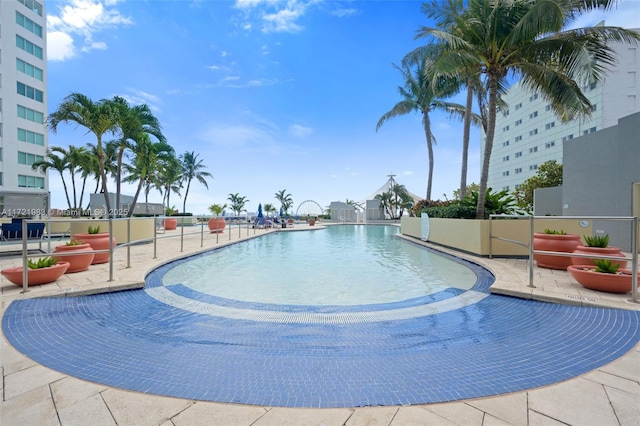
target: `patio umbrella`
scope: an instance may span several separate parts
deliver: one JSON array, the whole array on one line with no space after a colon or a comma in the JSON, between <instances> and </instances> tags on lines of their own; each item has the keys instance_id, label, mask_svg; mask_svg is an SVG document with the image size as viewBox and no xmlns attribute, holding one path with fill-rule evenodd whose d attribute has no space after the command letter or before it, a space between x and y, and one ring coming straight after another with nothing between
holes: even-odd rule
<instances>
[{"instance_id":1,"label":"patio umbrella","mask_svg":"<svg viewBox=\"0 0 640 426\"><path fill-rule=\"evenodd\" d=\"M260 202L258 209L257 217L257 221L258 225L264 225L264 216L262 210L262 206Z\"/></svg>"},{"instance_id":2,"label":"patio umbrella","mask_svg":"<svg viewBox=\"0 0 640 426\"><path fill-rule=\"evenodd\" d=\"M279 216L282 217L284 216L284 213L282 207L280 209Z\"/></svg>"}]
</instances>

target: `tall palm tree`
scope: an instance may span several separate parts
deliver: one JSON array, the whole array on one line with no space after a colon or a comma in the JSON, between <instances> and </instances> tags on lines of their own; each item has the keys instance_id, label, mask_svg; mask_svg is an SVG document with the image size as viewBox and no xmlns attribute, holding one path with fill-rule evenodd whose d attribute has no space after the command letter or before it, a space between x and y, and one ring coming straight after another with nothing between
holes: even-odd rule
<instances>
[{"instance_id":1,"label":"tall palm tree","mask_svg":"<svg viewBox=\"0 0 640 426\"><path fill-rule=\"evenodd\" d=\"M171 209L170 198L171 193L175 193L176 195L180 195L180 190L182 187L182 183L181 179L182 173L181 165L179 160L172 151L170 154L168 153L162 157L159 166L156 185L163 195L163 202L166 209Z\"/></svg>"},{"instance_id":2,"label":"tall palm tree","mask_svg":"<svg viewBox=\"0 0 640 426\"><path fill-rule=\"evenodd\" d=\"M615 51L607 44L611 42L636 43L640 38L637 33L617 27L599 26L564 30L581 13L598 8L609 9L616 5L616 0L547 0L543 1L513 0L468 0L466 9L457 12L460 19L452 30L423 27L418 31L418 37L430 36L439 40L446 49L435 65L434 76L456 76L460 70L478 67L488 91L488 115L476 213L478 218L484 218L488 174L495 133L495 123L501 87L508 86L508 78L521 77L522 86L539 94L549 102L553 110L563 122L591 113L591 104L580 88L583 83L590 81L600 81L609 67L615 63ZM437 15L443 8L441 2L435 1L431 5Z\"/></svg>"},{"instance_id":3,"label":"tall palm tree","mask_svg":"<svg viewBox=\"0 0 640 426\"><path fill-rule=\"evenodd\" d=\"M268 215L266 216L272 215L270 214L274 213L274 215L277 210L276 207L269 203L266 203L263 207L264 212Z\"/></svg>"},{"instance_id":4,"label":"tall palm tree","mask_svg":"<svg viewBox=\"0 0 640 426\"><path fill-rule=\"evenodd\" d=\"M449 88L442 87L437 88L432 85L429 70L432 60L429 55L424 55L416 61L414 70L411 63L407 62L401 67L394 65L402 74L404 81L404 87L400 86L398 89L403 99L394 106L380 118L376 126L376 131L389 119L416 111L421 113L423 128L427 144L429 169L426 195L426 199L431 200L434 158L433 153L433 146L436 142L431 129L429 113L435 110L445 111L463 118L465 108L461 105L445 101L437 97L443 95L448 96L452 94Z\"/></svg>"},{"instance_id":5,"label":"tall palm tree","mask_svg":"<svg viewBox=\"0 0 640 426\"><path fill-rule=\"evenodd\" d=\"M230 207L233 212L238 216L245 210L245 205L250 201L244 196L240 196L238 192L234 194L229 194L228 199L231 203Z\"/></svg>"},{"instance_id":6,"label":"tall palm tree","mask_svg":"<svg viewBox=\"0 0 640 426\"><path fill-rule=\"evenodd\" d=\"M32 164L32 169L37 171L46 172L50 169L58 172L61 178L69 209L71 210L72 208L67 185L64 175L64 171L67 170L68 159L66 155L58 156L56 152L61 153L53 149L57 147L52 147L47 150L47 152L44 160L37 161Z\"/></svg>"},{"instance_id":7,"label":"tall palm tree","mask_svg":"<svg viewBox=\"0 0 640 426\"><path fill-rule=\"evenodd\" d=\"M115 96L109 100L118 113L117 117L120 130L120 138L114 142L117 146L116 179L116 210L120 211L121 180L123 159L125 150L131 149L137 140L145 135L152 135L160 142L167 141L162 132L159 121L154 115L146 104L132 106L123 97Z\"/></svg>"},{"instance_id":8,"label":"tall palm tree","mask_svg":"<svg viewBox=\"0 0 640 426\"><path fill-rule=\"evenodd\" d=\"M292 196L286 192L286 188L282 190L278 191L275 194L275 198L281 203L281 207L285 215L287 214L289 209L293 204Z\"/></svg>"},{"instance_id":9,"label":"tall palm tree","mask_svg":"<svg viewBox=\"0 0 640 426\"><path fill-rule=\"evenodd\" d=\"M384 193L377 194L374 198L374 199L379 200L384 210L386 211L390 218L394 218L395 217L392 211L392 194L389 192L382 192Z\"/></svg>"},{"instance_id":10,"label":"tall palm tree","mask_svg":"<svg viewBox=\"0 0 640 426\"><path fill-rule=\"evenodd\" d=\"M186 212L186 203L189 192L191 180L195 179L202 184L208 189L206 178L213 178L210 173L202 170L207 167L203 164L203 159L198 159L199 155L194 152L195 151L189 152L188 151L183 154L180 157L182 168L182 174L181 178L184 183L186 180L186 188L183 201L183 212Z\"/></svg>"},{"instance_id":11,"label":"tall palm tree","mask_svg":"<svg viewBox=\"0 0 640 426\"><path fill-rule=\"evenodd\" d=\"M102 189L105 199L105 203L107 210L107 215L111 215L113 212L110 205L105 168L105 158L102 140L105 134L110 133L115 133L118 128L117 112L111 103L105 100L95 102L85 95L78 93L72 93L64 98L58 109L49 115L48 119L48 123L51 130L56 133L60 123L72 123L85 128L96 136L97 141L96 146L99 170L102 184Z\"/></svg>"}]
</instances>

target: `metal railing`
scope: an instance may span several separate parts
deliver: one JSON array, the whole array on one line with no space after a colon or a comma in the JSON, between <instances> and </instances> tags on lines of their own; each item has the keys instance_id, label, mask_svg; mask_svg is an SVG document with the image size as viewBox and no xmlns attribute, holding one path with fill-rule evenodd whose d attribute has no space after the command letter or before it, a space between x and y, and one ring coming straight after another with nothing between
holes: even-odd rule
<instances>
[{"instance_id":1,"label":"metal railing","mask_svg":"<svg viewBox=\"0 0 640 426\"><path fill-rule=\"evenodd\" d=\"M162 220L168 218L165 216L121 218L109 218L109 237L112 242L114 235L114 223L126 221L126 242L121 242L115 246L109 243L109 249L93 250L93 253L109 253L109 273L108 282L114 281L114 254L116 250L126 249L126 268L131 268L131 246L143 243L153 242L153 259L157 259L157 246L158 240L170 238L180 238L180 252L184 252L184 241L186 236L200 234L200 247L204 247L205 228L209 231L207 221L216 216L202 216L175 216L171 217L177 219L180 230L179 234L158 233L157 220ZM28 266L29 258L55 255L51 249L51 222L61 222L60 218L43 218L41 219L23 219L22 224L22 240L16 240L16 244L21 244L21 250L23 282L22 294L29 292L28 285ZM244 217L218 216L226 221L225 225L230 241L233 228L237 225L238 233L238 238L242 238L242 230L246 228L246 236L250 236L250 229L254 228L254 236L257 232L258 227L253 226L253 222ZM133 240L131 238L131 226L132 222L140 221L154 219L153 233L152 237ZM42 223L46 224L47 233L42 235L38 241L39 245L39 253L29 253L29 244L35 241L28 237L27 227L28 223ZM66 251L63 255L86 254L85 252ZM195 228L196 232L185 232L185 228ZM220 233L216 231L216 244L218 244ZM42 247L42 242L47 241L46 251ZM83 219L68 219L69 223ZM69 238L74 237L69 229ZM197 223L193 224L194 217Z\"/></svg>"},{"instance_id":2,"label":"metal railing","mask_svg":"<svg viewBox=\"0 0 640 426\"><path fill-rule=\"evenodd\" d=\"M606 256L607 259L618 260L631 261L632 265L631 270L631 276L632 284L630 301L636 303L640 303L638 296L638 240L640 221L640 217L591 216L533 216L511 215L490 215L489 220L489 257L493 258L492 243L494 239L519 245L528 248L529 278L528 288L535 288L534 281L534 255L539 254L566 257L591 258L599 259L604 257L601 255L547 251L541 250L535 250L532 243L534 238L534 223L537 219L541 221L548 220L577 220L622 221L631 222L631 256ZM502 237L494 236L492 223L494 219L506 219L529 220L529 241L525 242Z\"/></svg>"}]
</instances>

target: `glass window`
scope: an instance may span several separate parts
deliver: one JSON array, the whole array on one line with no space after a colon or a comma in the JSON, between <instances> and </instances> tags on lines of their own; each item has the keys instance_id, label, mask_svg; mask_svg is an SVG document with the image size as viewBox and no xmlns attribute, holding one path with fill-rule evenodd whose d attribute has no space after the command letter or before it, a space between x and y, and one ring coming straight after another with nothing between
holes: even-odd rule
<instances>
[{"instance_id":1,"label":"glass window","mask_svg":"<svg viewBox=\"0 0 640 426\"><path fill-rule=\"evenodd\" d=\"M29 41L18 35L16 35L16 47L17 47L38 58L43 60L43 49Z\"/></svg>"},{"instance_id":2,"label":"glass window","mask_svg":"<svg viewBox=\"0 0 640 426\"><path fill-rule=\"evenodd\" d=\"M31 188L44 189L44 178L35 176L18 175L18 186L25 188Z\"/></svg>"},{"instance_id":3,"label":"glass window","mask_svg":"<svg viewBox=\"0 0 640 426\"><path fill-rule=\"evenodd\" d=\"M40 112L30 109L20 105L18 105L17 108L18 113L18 117L41 124L44 124L44 114Z\"/></svg>"},{"instance_id":4,"label":"glass window","mask_svg":"<svg viewBox=\"0 0 640 426\"><path fill-rule=\"evenodd\" d=\"M42 4L34 0L18 0L18 1L30 10L40 16L43 16L43 8Z\"/></svg>"},{"instance_id":5,"label":"glass window","mask_svg":"<svg viewBox=\"0 0 640 426\"><path fill-rule=\"evenodd\" d=\"M41 38L42 38L43 30L42 26L39 25L30 19L21 14L20 12L16 11L16 23Z\"/></svg>"},{"instance_id":6,"label":"glass window","mask_svg":"<svg viewBox=\"0 0 640 426\"><path fill-rule=\"evenodd\" d=\"M40 102L43 102L43 91L41 91L25 84L17 81L17 93L21 95Z\"/></svg>"},{"instance_id":7,"label":"glass window","mask_svg":"<svg viewBox=\"0 0 640 426\"><path fill-rule=\"evenodd\" d=\"M44 157L42 156L18 151L18 164L26 165L30 166L37 162L43 161Z\"/></svg>"},{"instance_id":8,"label":"glass window","mask_svg":"<svg viewBox=\"0 0 640 426\"><path fill-rule=\"evenodd\" d=\"M40 81L43 81L43 70L28 63L16 57L16 66L17 70Z\"/></svg>"}]
</instances>

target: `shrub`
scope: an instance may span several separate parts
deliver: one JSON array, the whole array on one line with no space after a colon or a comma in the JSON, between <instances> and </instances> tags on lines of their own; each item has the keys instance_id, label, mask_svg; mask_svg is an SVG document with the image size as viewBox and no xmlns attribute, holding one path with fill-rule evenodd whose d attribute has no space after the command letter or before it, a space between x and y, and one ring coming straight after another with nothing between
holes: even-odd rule
<instances>
[{"instance_id":1,"label":"shrub","mask_svg":"<svg viewBox=\"0 0 640 426\"><path fill-rule=\"evenodd\" d=\"M566 231L562 230L544 229L544 233L546 234L555 235L567 235Z\"/></svg>"},{"instance_id":2,"label":"shrub","mask_svg":"<svg viewBox=\"0 0 640 426\"><path fill-rule=\"evenodd\" d=\"M605 273L612 274L616 274L620 266L620 263L614 263L608 259L596 259L592 261L596 267L595 272Z\"/></svg>"},{"instance_id":3,"label":"shrub","mask_svg":"<svg viewBox=\"0 0 640 426\"><path fill-rule=\"evenodd\" d=\"M599 235L588 237L590 236L584 236L585 242L586 242L586 246L591 247L595 247L604 248L608 247L609 243L609 235L607 234L603 236L597 236Z\"/></svg>"},{"instance_id":4,"label":"shrub","mask_svg":"<svg viewBox=\"0 0 640 426\"><path fill-rule=\"evenodd\" d=\"M91 226L88 227L88 234L96 234L100 233L100 227L99 225L95 227L95 228Z\"/></svg>"},{"instance_id":5,"label":"shrub","mask_svg":"<svg viewBox=\"0 0 640 426\"><path fill-rule=\"evenodd\" d=\"M31 269L37 269L44 268L52 266L56 264L58 260L52 257L49 256L38 259L37 261L28 260L28 268Z\"/></svg>"}]
</instances>

